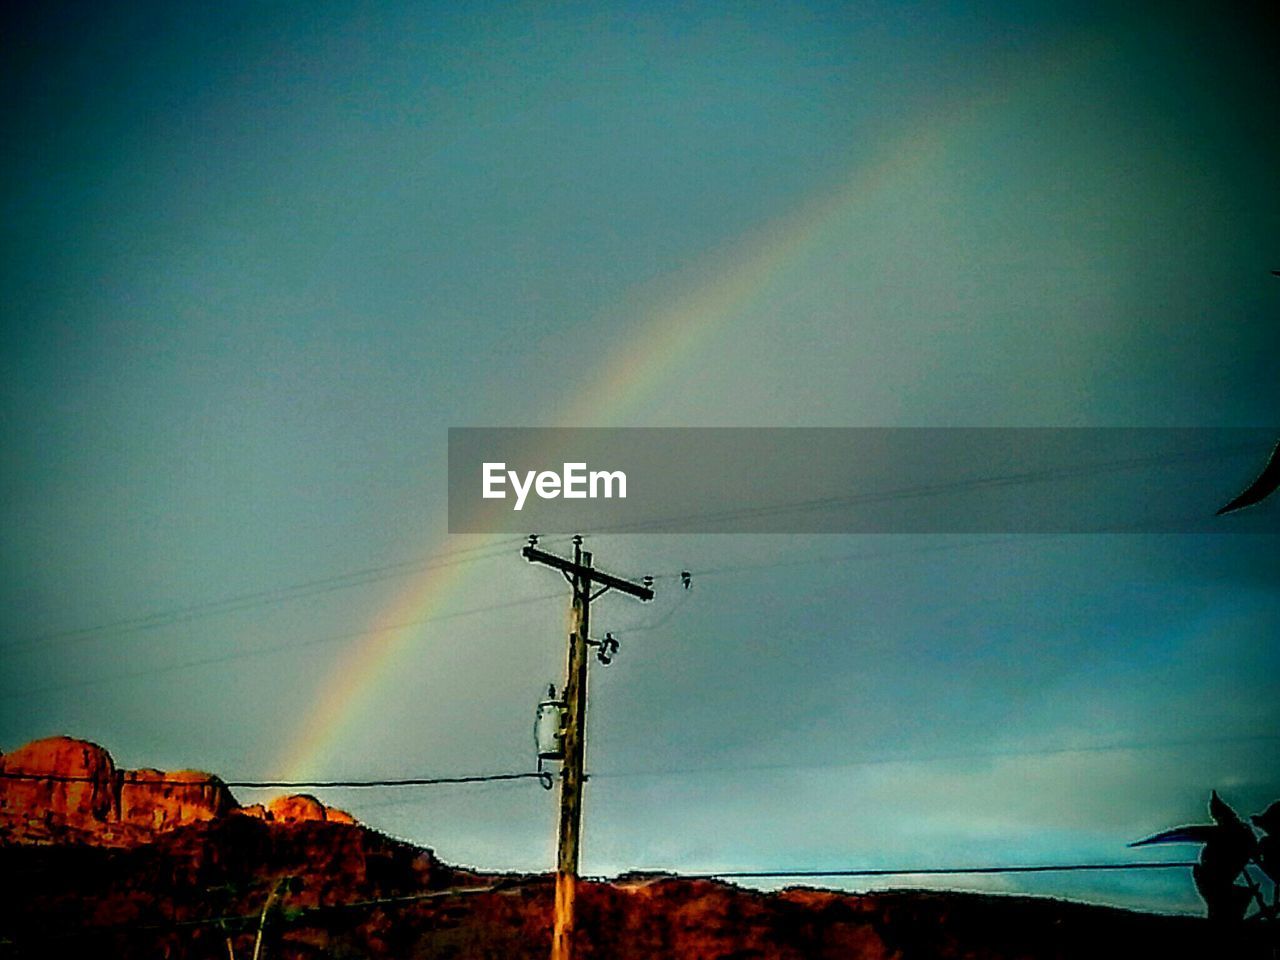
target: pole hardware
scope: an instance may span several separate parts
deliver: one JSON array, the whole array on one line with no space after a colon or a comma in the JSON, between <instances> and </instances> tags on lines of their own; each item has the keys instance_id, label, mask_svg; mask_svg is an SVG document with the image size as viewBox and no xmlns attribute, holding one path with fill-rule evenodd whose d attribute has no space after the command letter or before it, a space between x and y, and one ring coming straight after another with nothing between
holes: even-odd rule
<instances>
[{"instance_id":1,"label":"pole hardware","mask_svg":"<svg viewBox=\"0 0 1280 960\"><path fill-rule=\"evenodd\" d=\"M619 641L608 631L603 639L587 639L587 645L597 648L596 656L600 663L604 665L610 664L619 651Z\"/></svg>"}]
</instances>

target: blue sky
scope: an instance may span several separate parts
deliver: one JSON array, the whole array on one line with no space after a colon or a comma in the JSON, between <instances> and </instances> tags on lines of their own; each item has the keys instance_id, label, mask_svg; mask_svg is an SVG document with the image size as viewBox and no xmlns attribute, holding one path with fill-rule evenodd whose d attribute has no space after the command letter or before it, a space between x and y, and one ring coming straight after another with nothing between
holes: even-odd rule
<instances>
[{"instance_id":1,"label":"blue sky","mask_svg":"<svg viewBox=\"0 0 1280 960\"><path fill-rule=\"evenodd\" d=\"M201 766L231 776L269 776L344 642L313 642L366 629L404 586L396 578L125 634L30 639L427 556L441 547L447 427L557 424L610 358L642 353L655 316L684 308L700 335L648 372L635 394L586 426L1268 426L1277 423L1277 228L1274 24L1197 5L964 4L245 4L45 6L11 20L4 46L2 446L0 750L63 731L101 741L126 765ZM1275 743L1280 600L1273 538L1140 536L1099 538L597 537L597 561L626 573L696 571L695 590L644 609L603 600L595 622L623 633L624 655L594 677L585 870L883 866L1121 858L1124 842L1199 816L1212 786L1249 812L1280 795ZM525 769L535 698L562 669L563 597L424 625L332 747L324 775L400 775ZM552 795L506 786L332 798L371 824L479 866L539 869L551 864ZM998 887L1176 909L1196 906L1186 876L1015 879ZM481 559L447 607L454 612L555 592L559 582L512 551ZM779 237L790 238L752 294L711 317L698 314L699 293Z\"/></svg>"}]
</instances>

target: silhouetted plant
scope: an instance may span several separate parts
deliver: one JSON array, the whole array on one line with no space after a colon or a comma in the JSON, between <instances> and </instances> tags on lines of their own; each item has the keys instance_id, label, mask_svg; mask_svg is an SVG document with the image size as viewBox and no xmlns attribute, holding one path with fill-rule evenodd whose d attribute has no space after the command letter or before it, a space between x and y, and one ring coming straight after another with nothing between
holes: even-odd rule
<instances>
[{"instance_id":1,"label":"silhouetted plant","mask_svg":"<svg viewBox=\"0 0 1280 960\"><path fill-rule=\"evenodd\" d=\"M1262 833L1262 837L1213 791L1208 806L1213 823L1181 826L1131 844L1137 846L1164 843L1193 843L1202 845L1199 861L1193 868L1193 877L1197 890L1205 902L1209 920L1233 925L1249 921L1268 924L1274 930L1280 905L1280 801L1273 803L1262 813L1250 818ZM1256 877L1250 867L1256 867L1263 876Z\"/></svg>"}]
</instances>

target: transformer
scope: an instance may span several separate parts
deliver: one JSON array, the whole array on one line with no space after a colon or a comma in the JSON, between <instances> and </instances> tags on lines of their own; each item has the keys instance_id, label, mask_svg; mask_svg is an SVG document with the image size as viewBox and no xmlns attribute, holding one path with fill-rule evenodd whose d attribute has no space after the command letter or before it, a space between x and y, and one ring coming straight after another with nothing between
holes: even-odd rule
<instances>
[{"instance_id":1,"label":"transformer","mask_svg":"<svg viewBox=\"0 0 1280 960\"><path fill-rule=\"evenodd\" d=\"M540 770L542 761L558 761L564 759L564 738L565 702L556 698L554 686L549 686L547 698L539 702L534 727L534 736Z\"/></svg>"}]
</instances>

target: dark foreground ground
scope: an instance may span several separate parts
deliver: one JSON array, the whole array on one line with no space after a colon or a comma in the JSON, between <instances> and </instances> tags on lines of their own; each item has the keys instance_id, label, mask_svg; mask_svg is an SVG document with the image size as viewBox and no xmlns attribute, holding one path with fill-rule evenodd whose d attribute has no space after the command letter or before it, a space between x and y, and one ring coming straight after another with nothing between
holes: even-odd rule
<instances>
[{"instance_id":1,"label":"dark foreground ground","mask_svg":"<svg viewBox=\"0 0 1280 960\"><path fill-rule=\"evenodd\" d=\"M539 958L548 956L552 889L547 877L502 877L449 867L425 850L384 837L359 825L332 823L271 824L243 816L180 827L134 847L104 847L62 839L34 844L0 836L0 872L7 893L0 900L0 957L249 958L268 899L261 958ZM1157 916L1046 899L911 891L860 896L801 888L766 894L716 882L662 877L634 877L585 885L580 897L580 953L583 958L626 960L645 958L791 960L801 958L990 958L1270 958L1260 944L1225 940L1201 918Z\"/></svg>"}]
</instances>

